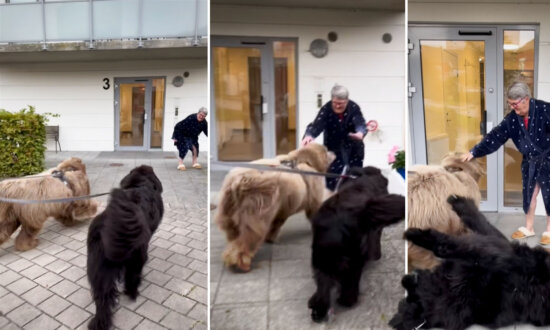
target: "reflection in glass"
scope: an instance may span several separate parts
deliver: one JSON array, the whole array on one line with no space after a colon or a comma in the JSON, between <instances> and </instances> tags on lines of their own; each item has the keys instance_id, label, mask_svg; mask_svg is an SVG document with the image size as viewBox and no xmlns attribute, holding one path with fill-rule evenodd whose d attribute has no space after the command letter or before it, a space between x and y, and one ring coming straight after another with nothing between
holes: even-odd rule
<instances>
[{"instance_id":1,"label":"reflection in glass","mask_svg":"<svg viewBox=\"0 0 550 330\"><path fill-rule=\"evenodd\" d=\"M506 91L508 87L514 82L519 81L525 82L530 88L533 95L534 91L534 63L535 53L534 49L535 39L535 32L532 30L504 30L504 45L503 49L504 67L504 81L503 90ZM513 207L522 207L522 190L521 167L522 156L510 139L505 145L504 160L504 206ZM512 110L507 106L507 96L504 94L504 115Z\"/></svg>"},{"instance_id":2,"label":"reflection in glass","mask_svg":"<svg viewBox=\"0 0 550 330\"><path fill-rule=\"evenodd\" d=\"M214 80L217 146L218 152L218 159L224 161L245 161L263 158L262 123L262 103L261 88L262 84L261 75L261 63L260 50L256 48L236 48L214 47L213 54Z\"/></svg>"},{"instance_id":3,"label":"reflection in glass","mask_svg":"<svg viewBox=\"0 0 550 330\"><path fill-rule=\"evenodd\" d=\"M129 83L127 84L120 84L120 146L143 146L144 138L144 127L145 105L145 84L141 83Z\"/></svg>"},{"instance_id":4,"label":"reflection in glass","mask_svg":"<svg viewBox=\"0 0 550 330\"><path fill-rule=\"evenodd\" d=\"M278 41L273 43L274 53L275 91L275 111L276 133L276 154L287 154L292 150L296 149L296 98L295 89L296 81L295 72L296 68L295 55L295 42L282 42Z\"/></svg>"},{"instance_id":5,"label":"reflection in glass","mask_svg":"<svg viewBox=\"0 0 550 330\"><path fill-rule=\"evenodd\" d=\"M152 89L151 126L151 143L150 148L162 148L163 127L163 123L165 84L165 78L158 78L152 80Z\"/></svg>"},{"instance_id":6,"label":"reflection in glass","mask_svg":"<svg viewBox=\"0 0 550 330\"><path fill-rule=\"evenodd\" d=\"M444 156L451 151L466 152L482 139L484 122L485 108L484 90L485 86L485 43L481 41L430 41L422 40L421 47L422 77L427 148L427 164L439 164ZM479 182L483 200L487 199L487 188L486 175ZM486 172L486 158L478 159Z\"/></svg>"}]
</instances>

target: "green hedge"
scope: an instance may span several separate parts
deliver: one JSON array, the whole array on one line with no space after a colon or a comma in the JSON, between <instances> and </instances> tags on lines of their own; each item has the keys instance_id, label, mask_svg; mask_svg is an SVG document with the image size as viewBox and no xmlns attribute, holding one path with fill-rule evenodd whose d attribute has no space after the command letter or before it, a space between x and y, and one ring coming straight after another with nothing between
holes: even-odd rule
<instances>
[{"instance_id":1,"label":"green hedge","mask_svg":"<svg viewBox=\"0 0 550 330\"><path fill-rule=\"evenodd\" d=\"M32 105L27 109L23 109L18 112L12 113L0 108L0 178L15 177L37 173L44 170L45 156L45 144L46 138L45 129L45 125L48 120L46 115L36 114Z\"/></svg>"}]
</instances>

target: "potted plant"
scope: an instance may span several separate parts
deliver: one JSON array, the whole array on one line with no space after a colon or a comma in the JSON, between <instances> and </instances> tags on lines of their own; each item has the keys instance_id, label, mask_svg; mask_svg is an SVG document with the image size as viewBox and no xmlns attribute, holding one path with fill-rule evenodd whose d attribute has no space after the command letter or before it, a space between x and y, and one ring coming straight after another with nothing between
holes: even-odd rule
<instances>
[{"instance_id":1,"label":"potted plant","mask_svg":"<svg viewBox=\"0 0 550 330\"><path fill-rule=\"evenodd\" d=\"M399 150L399 146L394 146L390 151L388 155L388 164L391 164L392 169L395 169L405 180L405 151L403 150Z\"/></svg>"}]
</instances>

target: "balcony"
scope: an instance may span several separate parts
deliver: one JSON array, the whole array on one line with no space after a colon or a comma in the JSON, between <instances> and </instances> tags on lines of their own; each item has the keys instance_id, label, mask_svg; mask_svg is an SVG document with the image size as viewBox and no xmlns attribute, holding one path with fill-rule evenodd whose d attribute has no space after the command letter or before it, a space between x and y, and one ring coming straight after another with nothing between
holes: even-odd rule
<instances>
[{"instance_id":1,"label":"balcony","mask_svg":"<svg viewBox=\"0 0 550 330\"><path fill-rule=\"evenodd\" d=\"M36 0L0 0L0 52L30 52L44 50L120 49L189 47L194 46L206 47L208 34L207 23L207 0Z\"/></svg>"}]
</instances>

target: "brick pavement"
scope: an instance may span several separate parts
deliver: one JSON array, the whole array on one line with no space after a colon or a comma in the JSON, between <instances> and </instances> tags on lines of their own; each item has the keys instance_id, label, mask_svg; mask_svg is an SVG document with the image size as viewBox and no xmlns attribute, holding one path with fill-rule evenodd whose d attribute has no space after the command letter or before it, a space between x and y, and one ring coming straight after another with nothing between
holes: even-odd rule
<instances>
[{"instance_id":1,"label":"brick pavement","mask_svg":"<svg viewBox=\"0 0 550 330\"><path fill-rule=\"evenodd\" d=\"M163 198L167 209L162 222L152 239L149 251L149 260L144 269L144 275L140 290L141 294L134 303L122 294L114 319L115 329L207 329L207 167L200 170L189 169L185 172L176 171L177 162L172 153L134 153L62 152L55 154L48 151L46 161L48 168L68 157L75 156L84 159L93 192L103 192L117 186L119 182L133 167L143 164L151 165L164 186ZM0 329L87 329L87 322L95 311L86 276L86 242L89 220L71 227L66 227L49 218L39 236L38 248L24 252L16 252L13 246L15 233L11 239L0 247ZM106 196L98 199L103 210L107 200ZM204 153L199 159L203 165L207 163Z\"/></svg>"}]
</instances>

